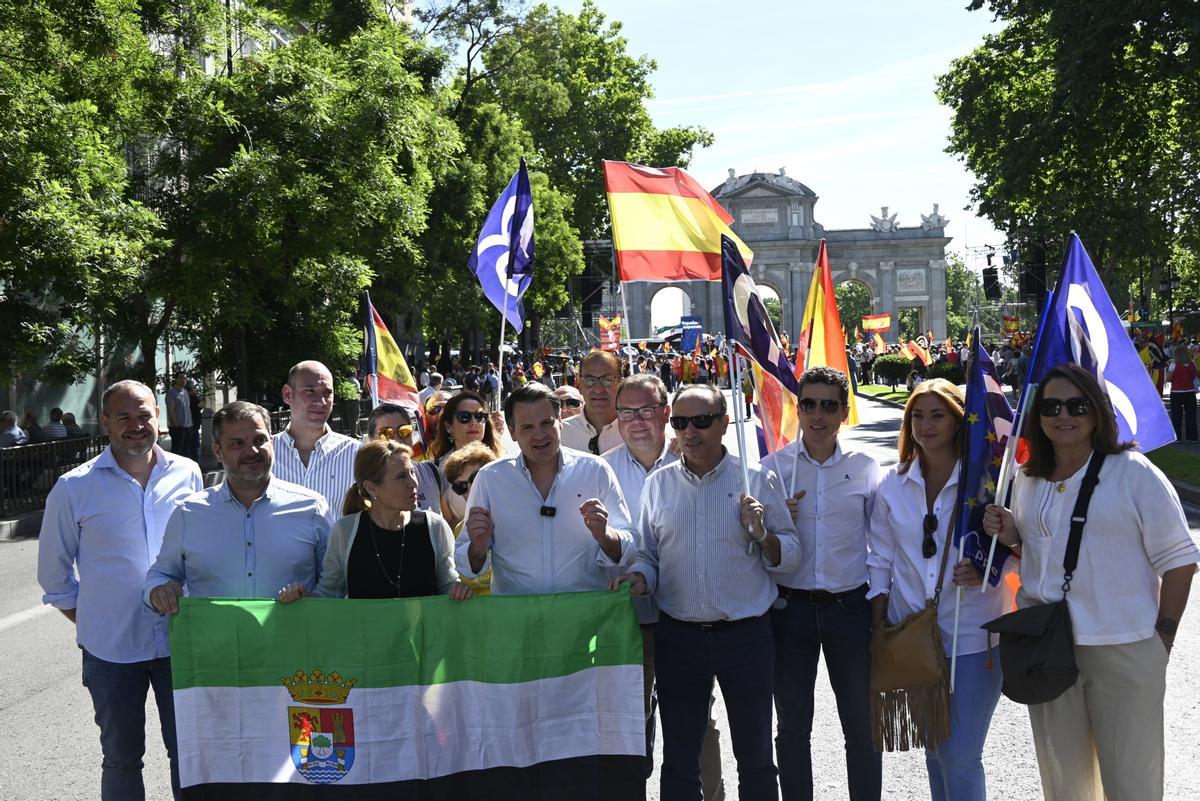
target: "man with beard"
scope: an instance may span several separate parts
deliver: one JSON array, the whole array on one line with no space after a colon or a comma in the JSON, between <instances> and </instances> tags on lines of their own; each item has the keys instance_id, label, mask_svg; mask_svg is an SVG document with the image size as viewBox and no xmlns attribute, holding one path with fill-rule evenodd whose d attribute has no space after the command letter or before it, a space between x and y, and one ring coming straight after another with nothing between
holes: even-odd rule
<instances>
[{"instance_id":1,"label":"man with beard","mask_svg":"<svg viewBox=\"0 0 1200 801\"><path fill-rule=\"evenodd\" d=\"M204 487L197 463L158 448L159 413L152 390L137 381L121 381L108 388L102 396L100 422L109 437L109 446L100 455L60 477L47 498L39 541L38 579L44 591L43 602L54 606L76 625L76 639L82 651L83 682L92 698L103 753L100 799L107 801L145 798L141 761L145 750L145 709L148 690L153 687L170 767L173 794L179 799L174 712L166 624L140 602L145 575L162 542L165 524L177 502Z\"/></svg>"},{"instance_id":2,"label":"man with beard","mask_svg":"<svg viewBox=\"0 0 1200 801\"><path fill-rule=\"evenodd\" d=\"M162 615L178 612L178 599L186 588L192 597L273 598L286 590L300 587L309 595L318 583L329 537L326 502L319 493L272 476L273 448L268 414L261 406L237 400L221 409L213 416L214 452L225 469L225 482L184 499L168 521L161 551L145 579L144 601Z\"/></svg>"},{"instance_id":3,"label":"man with beard","mask_svg":"<svg viewBox=\"0 0 1200 801\"><path fill-rule=\"evenodd\" d=\"M584 357L580 370L580 382L585 401L583 414L577 415L565 421L562 428L561 442L564 447L598 455L621 445L622 441L616 421L616 394L622 375L621 364L616 355L608 351L595 351Z\"/></svg>"}]
</instances>

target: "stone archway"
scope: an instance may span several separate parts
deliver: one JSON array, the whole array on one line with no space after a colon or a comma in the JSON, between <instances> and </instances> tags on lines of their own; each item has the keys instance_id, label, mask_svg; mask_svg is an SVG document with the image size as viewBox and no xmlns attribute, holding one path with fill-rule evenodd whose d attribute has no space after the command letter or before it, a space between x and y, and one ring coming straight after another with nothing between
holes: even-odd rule
<instances>
[{"instance_id":1,"label":"stone archway","mask_svg":"<svg viewBox=\"0 0 1200 801\"><path fill-rule=\"evenodd\" d=\"M652 293L648 306L649 312L649 335L653 336L656 330L660 328L679 324L681 316L690 315L696 307L690 295L682 285L663 285Z\"/></svg>"}]
</instances>

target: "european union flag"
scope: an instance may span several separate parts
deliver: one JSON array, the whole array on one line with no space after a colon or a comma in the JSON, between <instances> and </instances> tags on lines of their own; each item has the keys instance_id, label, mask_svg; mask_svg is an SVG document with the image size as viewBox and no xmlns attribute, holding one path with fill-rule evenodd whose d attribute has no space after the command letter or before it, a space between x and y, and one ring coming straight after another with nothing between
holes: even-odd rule
<instances>
[{"instance_id":1,"label":"european union flag","mask_svg":"<svg viewBox=\"0 0 1200 801\"><path fill-rule=\"evenodd\" d=\"M1053 302L1035 345L1036 358L1029 375L1030 393L1049 371L1065 363L1079 364L1093 374L1107 394L1116 416L1120 441L1136 441L1138 449L1145 452L1174 441L1175 435L1161 396L1142 363L1079 237L1071 232L1062 274L1054 291Z\"/></svg>"},{"instance_id":2,"label":"european union flag","mask_svg":"<svg viewBox=\"0 0 1200 801\"><path fill-rule=\"evenodd\" d=\"M469 260L469 268L476 275L486 297L505 317L510 325L519 333L523 327L523 307L520 299L531 283L534 258L534 215L530 182L524 158L519 168L488 214Z\"/></svg>"},{"instance_id":3,"label":"european union flag","mask_svg":"<svg viewBox=\"0 0 1200 801\"><path fill-rule=\"evenodd\" d=\"M777 335L756 285L749 273L737 245L729 237L721 236L725 334L738 350L757 363L763 371L773 376L790 392L798 395L799 387L787 356Z\"/></svg>"},{"instance_id":4,"label":"european union flag","mask_svg":"<svg viewBox=\"0 0 1200 801\"><path fill-rule=\"evenodd\" d=\"M1005 396L993 363L980 342L979 328L972 335L972 355L968 365L965 412L956 507L958 511L954 539L956 548L961 541L963 557L971 559L981 575L985 570L992 539L982 530L982 519L987 506L995 501L997 481L1006 446L1013 432L1014 413ZM988 580L993 587L999 583L1005 562L1012 551L998 543Z\"/></svg>"}]
</instances>

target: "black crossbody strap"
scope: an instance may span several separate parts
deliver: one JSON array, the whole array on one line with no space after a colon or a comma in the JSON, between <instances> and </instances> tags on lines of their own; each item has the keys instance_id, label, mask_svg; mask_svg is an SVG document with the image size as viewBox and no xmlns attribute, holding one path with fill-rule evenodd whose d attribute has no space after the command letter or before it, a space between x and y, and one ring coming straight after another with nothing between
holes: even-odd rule
<instances>
[{"instance_id":1,"label":"black crossbody strap","mask_svg":"<svg viewBox=\"0 0 1200 801\"><path fill-rule=\"evenodd\" d=\"M1106 455L1102 453L1093 453L1083 479L1072 514L1068 541L1064 559L1064 583L1062 587L1064 594L1069 591L1074 569L1077 565L1083 530L1087 517L1088 508L1095 488L1098 483L1098 476Z\"/></svg>"}]
</instances>

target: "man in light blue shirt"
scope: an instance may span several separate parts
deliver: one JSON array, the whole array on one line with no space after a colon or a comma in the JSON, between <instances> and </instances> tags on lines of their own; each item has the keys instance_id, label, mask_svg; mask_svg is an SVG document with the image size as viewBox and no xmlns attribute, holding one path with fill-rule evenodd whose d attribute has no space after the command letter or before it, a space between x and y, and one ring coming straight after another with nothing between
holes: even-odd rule
<instances>
[{"instance_id":1,"label":"man in light blue shirt","mask_svg":"<svg viewBox=\"0 0 1200 801\"><path fill-rule=\"evenodd\" d=\"M151 389L136 381L122 381L108 388L102 397L101 425L110 438L110 446L97 457L61 476L48 496L39 538L38 579L44 591L43 602L54 606L76 625L77 642L82 650L83 682L92 697L103 755L100 798L104 801L143 799L142 759L145 749L145 707L148 688L153 687L158 707L163 739L170 761L173 793L179 797L174 713L166 623L140 603L145 575L162 542L164 528L178 501L204 487L196 462L165 452L157 446L160 415Z\"/></svg>"},{"instance_id":2,"label":"man in light blue shirt","mask_svg":"<svg viewBox=\"0 0 1200 801\"><path fill-rule=\"evenodd\" d=\"M185 587L192 597L272 598L297 584L310 594L318 583L328 541L327 506L321 494L272 476L273 448L268 414L261 406L237 400L221 409L213 416L214 452L225 469L225 482L184 499L169 520L158 557L145 578L144 601L162 614L175 614Z\"/></svg>"}]
</instances>

